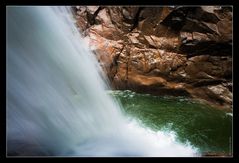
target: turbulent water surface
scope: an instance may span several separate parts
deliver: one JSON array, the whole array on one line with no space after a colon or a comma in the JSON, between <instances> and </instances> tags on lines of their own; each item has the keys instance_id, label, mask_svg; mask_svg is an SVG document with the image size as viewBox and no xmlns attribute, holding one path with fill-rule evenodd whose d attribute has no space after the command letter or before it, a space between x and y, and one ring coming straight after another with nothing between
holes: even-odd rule
<instances>
[{"instance_id":1,"label":"turbulent water surface","mask_svg":"<svg viewBox=\"0 0 239 163\"><path fill-rule=\"evenodd\" d=\"M125 113L129 118L133 118L138 120L142 124L156 131L160 130L163 131L173 131L176 133L178 141L186 143L189 141L191 144L199 149L200 153L206 154L209 153L214 153L230 155L232 151L232 114L209 106L195 101L191 99L184 97L174 97L166 96L160 97L147 94L140 94L128 90L124 91L114 91L109 93L118 98L122 102Z\"/></svg>"},{"instance_id":2,"label":"turbulent water surface","mask_svg":"<svg viewBox=\"0 0 239 163\"><path fill-rule=\"evenodd\" d=\"M153 103L146 107L148 98L138 100L138 102L132 102L129 96L129 102L124 104L125 109L139 117L144 116L144 108L146 113L145 122L153 124L148 126L140 125L137 120L128 118L124 113L119 103L114 98L107 94L106 89L110 89L107 85L96 60L88 48L87 44L83 41L74 24L69 9L62 7L7 7L7 126L7 149L8 155L17 155L28 156L32 155L49 156L192 156L196 156L200 155L200 150L190 142L192 136L198 133L180 133L187 130L177 130L172 122L171 128L164 130L161 126L166 123L170 126L170 119L174 117L176 111L179 115L184 109L172 110L168 109L170 102L161 104L167 111L167 119L162 115L158 114L159 110L153 108ZM195 113L191 108L191 112L190 121L182 119L181 125L185 128L193 126L186 123L197 124L198 113L196 108ZM215 123L222 123L219 119L215 118ZM180 136L180 139L177 138L177 131ZM151 112L148 119L147 116L148 112ZM156 121L151 117L156 117ZM180 106L180 104L174 104Z\"/></svg>"}]
</instances>

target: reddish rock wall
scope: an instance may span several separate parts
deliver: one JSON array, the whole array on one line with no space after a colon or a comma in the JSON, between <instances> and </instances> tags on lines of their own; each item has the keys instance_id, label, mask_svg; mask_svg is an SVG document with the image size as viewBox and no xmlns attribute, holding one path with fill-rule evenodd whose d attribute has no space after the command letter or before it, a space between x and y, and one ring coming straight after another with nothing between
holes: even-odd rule
<instances>
[{"instance_id":1,"label":"reddish rock wall","mask_svg":"<svg viewBox=\"0 0 239 163\"><path fill-rule=\"evenodd\" d=\"M232 102L232 8L216 6L190 7L129 7L113 6L109 7L103 6L79 6L74 7L77 23L83 35L90 43L91 48L95 52L113 87L117 89L129 89L140 92L145 92L158 95L185 95L206 101L212 105L222 107L231 108Z\"/></svg>"}]
</instances>

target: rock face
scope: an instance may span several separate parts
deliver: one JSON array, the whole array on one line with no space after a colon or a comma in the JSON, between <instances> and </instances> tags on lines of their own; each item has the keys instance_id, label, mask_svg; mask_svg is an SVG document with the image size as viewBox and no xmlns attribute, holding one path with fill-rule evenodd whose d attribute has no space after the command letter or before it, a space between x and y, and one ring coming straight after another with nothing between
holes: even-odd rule
<instances>
[{"instance_id":1,"label":"rock face","mask_svg":"<svg viewBox=\"0 0 239 163\"><path fill-rule=\"evenodd\" d=\"M90 46L95 53L105 72L106 72L113 87L117 89L130 89L139 92L145 92L157 95L186 95L194 98L203 100L213 105L224 108L231 108L232 102L232 8L228 7L213 6L193 7L127 7L113 6L109 7L103 6L76 6L74 9L78 27L87 41L89 41Z\"/></svg>"}]
</instances>

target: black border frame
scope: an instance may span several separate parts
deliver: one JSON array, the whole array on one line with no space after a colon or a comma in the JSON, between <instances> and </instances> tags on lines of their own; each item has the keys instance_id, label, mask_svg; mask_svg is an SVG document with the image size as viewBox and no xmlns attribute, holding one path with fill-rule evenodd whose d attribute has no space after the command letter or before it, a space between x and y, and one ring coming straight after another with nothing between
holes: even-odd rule
<instances>
[{"instance_id":1,"label":"black border frame","mask_svg":"<svg viewBox=\"0 0 239 163\"><path fill-rule=\"evenodd\" d=\"M2 78L1 82L2 90L2 97L0 113L1 117L1 131L0 158L9 159L14 159L18 158L23 159L23 158L34 159L34 158L43 159L47 158L54 159L61 159L65 160L65 158L74 159L80 157L40 157L42 158L34 157L6 157L6 11L6 6L20 6L25 5L29 6L34 5L46 6L51 5L65 5L69 6L74 5L106 5L112 6L118 5L122 6L123 5L127 6L132 5L145 5L149 6L170 5L193 5L229 5L233 6L233 157L224 157L226 158L217 157L213 158L209 157L194 157L198 159L197 160L214 159L232 160L236 159L237 161L239 155L238 150L239 140L238 142L239 137L237 129L239 112L238 114L238 100L239 94L238 87L239 83L237 79L239 73L239 69L237 68L238 54L239 56L238 47L238 41L239 39L238 34L239 10L237 5L239 4L237 0L228 0L224 1L220 0L213 0L187 1L168 1L143 1L129 0L125 1L121 0L110 0L106 1L94 0L96 1L88 0L81 1L79 0L54 0L50 1L45 0L33 1L23 0L19 1L9 0L4 2L0 5L1 9L1 14L2 24L1 26L2 38L1 40L3 44L5 41L5 46L1 46L2 53L1 57L2 57L0 66L2 71L2 74L5 78ZM100 157L101 161L105 160L105 157ZM113 157L123 159L126 157ZM144 157L136 157L142 159L147 159ZM187 158L191 160L197 161L193 158ZM95 159L99 157L94 157L90 159ZM88 159L83 157L82 159ZM108 158L112 160L112 157ZM174 157L169 159L175 159Z\"/></svg>"}]
</instances>

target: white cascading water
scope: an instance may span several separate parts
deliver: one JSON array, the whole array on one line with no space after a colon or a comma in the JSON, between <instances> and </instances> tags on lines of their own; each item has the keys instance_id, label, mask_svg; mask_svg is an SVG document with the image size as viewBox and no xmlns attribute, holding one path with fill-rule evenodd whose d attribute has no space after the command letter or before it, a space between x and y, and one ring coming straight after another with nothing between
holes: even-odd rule
<instances>
[{"instance_id":1,"label":"white cascading water","mask_svg":"<svg viewBox=\"0 0 239 163\"><path fill-rule=\"evenodd\" d=\"M87 45L82 39L75 25L69 8L61 7L7 7L7 108L7 150L9 155L22 155L27 156L31 155L50 156L195 156L198 150L188 144L182 144L176 141L174 132L165 132L161 131L155 132L139 125L135 122L130 121L121 113L120 104L105 92L109 88L101 72L101 70L93 54L89 49Z\"/></svg>"}]
</instances>

